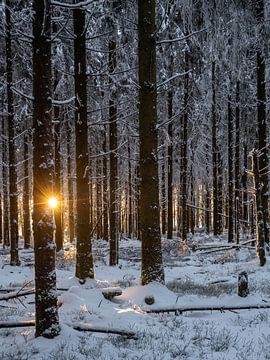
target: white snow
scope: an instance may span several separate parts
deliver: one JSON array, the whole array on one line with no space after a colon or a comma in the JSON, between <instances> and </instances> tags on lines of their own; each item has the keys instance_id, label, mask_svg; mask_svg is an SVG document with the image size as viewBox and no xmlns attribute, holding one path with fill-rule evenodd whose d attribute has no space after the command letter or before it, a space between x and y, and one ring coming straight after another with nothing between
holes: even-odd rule
<instances>
[{"instance_id":1,"label":"white snow","mask_svg":"<svg viewBox=\"0 0 270 360\"><path fill-rule=\"evenodd\" d=\"M140 242L136 240L128 240L124 238L120 242L120 266L108 267L108 243L97 239L93 245L95 261L95 280L89 280L81 286L74 276L75 256L74 248L69 243L64 252L57 254L57 277L59 297L59 313L61 325L61 334L52 340L34 337L34 327L24 328L0 329L0 359L44 360L129 359L163 360L172 359L246 359L259 360L269 358L270 345L270 309L248 310L219 312L213 311L186 312L178 316L174 313L146 314L146 309L189 307L255 305L270 303L270 257L264 267L259 266L254 249L230 250L202 255L198 252L186 254L178 254L178 240L164 240L163 248L166 282L166 286L154 282L144 286L140 286ZM26 290L34 286L34 276L32 263L33 251L20 250L22 266L12 267L8 265L9 256L6 250L0 252L0 290L13 287L15 292L24 285ZM34 294L26 297L0 302L0 321L21 321L34 319ZM79 324L85 329L111 329L136 332L137 339L103 333L80 332L71 327ZM247 271L249 279L250 295L241 299L237 294L237 286L238 274L242 271ZM111 301L105 299L102 293L102 288L117 287L122 289L122 295L116 297ZM227 243L222 239L207 239L199 234L195 240L200 244ZM144 299L149 296L154 297L154 303L148 306Z\"/></svg>"}]
</instances>

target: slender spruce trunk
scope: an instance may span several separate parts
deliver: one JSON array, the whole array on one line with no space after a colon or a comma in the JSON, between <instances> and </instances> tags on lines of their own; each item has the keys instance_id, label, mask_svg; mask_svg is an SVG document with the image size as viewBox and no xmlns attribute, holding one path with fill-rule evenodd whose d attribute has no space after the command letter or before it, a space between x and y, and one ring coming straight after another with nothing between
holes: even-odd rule
<instances>
[{"instance_id":1,"label":"slender spruce trunk","mask_svg":"<svg viewBox=\"0 0 270 360\"><path fill-rule=\"evenodd\" d=\"M255 3L257 21L260 28L260 39L261 43L258 45L257 56L257 112L258 134L258 146L261 153L259 160L259 164L260 178L262 190L261 192L262 200L261 198L262 206L262 213L264 224L265 239L266 243L269 243L268 216L268 190L269 186L268 171L269 162L268 157L268 150L267 141L268 133L266 115L266 87L265 78L266 74L265 55L265 29L264 20L265 22L264 0L256 0L256 5Z\"/></svg>"},{"instance_id":2,"label":"slender spruce trunk","mask_svg":"<svg viewBox=\"0 0 270 360\"><path fill-rule=\"evenodd\" d=\"M74 44L74 71L76 104L75 117L76 143L76 160L77 182L77 219L76 226L77 244L76 267L76 277L83 283L85 279L94 277L90 223L89 202L89 186L88 182L89 178L88 165L89 167L88 150L88 135L87 112L87 85L86 62L86 30L85 11L80 8L73 10ZM74 4L79 1L74 0Z\"/></svg>"},{"instance_id":3,"label":"slender spruce trunk","mask_svg":"<svg viewBox=\"0 0 270 360\"><path fill-rule=\"evenodd\" d=\"M12 88L13 84L12 44L11 31L12 33L11 14L10 10L11 4L11 0L6 0L5 12L6 24L6 63L7 85L7 96L8 118L8 135L9 157L9 187L10 209L10 265L20 265L18 249L18 192L17 185L16 154L16 147L15 140L16 130Z\"/></svg>"},{"instance_id":4,"label":"slender spruce trunk","mask_svg":"<svg viewBox=\"0 0 270 360\"><path fill-rule=\"evenodd\" d=\"M114 19L110 19L110 27L112 30L112 34L109 40L109 70L110 76L109 80L111 91L109 102L109 139L110 161L110 201L109 212L110 234L110 258L109 262L110 266L118 264L118 245L117 222L117 192L116 194L117 186L117 156L116 152L117 146L117 110L116 95L113 89L114 85L113 80L113 75L112 75L116 68L116 39ZM116 5L115 0L113 3L113 10Z\"/></svg>"},{"instance_id":5,"label":"slender spruce trunk","mask_svg":"<svg viewBox=\"0 0 270 360\"><path fill-rule=\"evenodd\" d=\"M142 256L141 279L142 284L144 285L152 281L164 282L164 272L162 260L160 227L159 194L158 161L157 146L158 142L157 129L157 96L156 73L156 49L155 38L156 26L155 22L156 12L156 0L151 0L147 1L143 0L139 0L138 5L139 65L139 128L140 150L140 175L141 179L140 188L140 225L142 244Z\"/></svg>"},{"instance_id":6,"label":"slender spruce trunk","mask_svg":"<svg viewBox=\"0 0 270 360\"><path fill-rule=\"evenodd\" d=\"M228 111L227 115L228 119L228 134L227 132L228 142L227 144L228 148L228 242L233 242L234 238L234 204L233 187L234 183L233 170L233 164L234 160L233 153L233 121L231 101L231 97L229 95L228 100Z\"/></svg>"},{"instance_id":7,"label":"slender spruce trunk","mask_svg":"<svg viewBox=\"0 0 270 360\"><path fill-rule=\"evenodd\" d=\"M33 216L34 243L35 257L35 283L36 323L36 336L41 336L52 338L59 334L60 330L57 306L55 260L54 226L53 211L48 205L48 198L53 195L52 191L53 187L53 148L52 141L53 137L52 126L52 102L51 104L52 90L51 51L51 15L50 0L45 0L41 2L38 0L33 0L33 95L34 99L33 104L33 126L34 130L33 141L34 150L33 153L33 199L34 203Z\"/></svg>"},{"instance_id":8,"label":"slender spruce trunk","mask_svg":"<svg viewBox=\"0 0 270 360\"><path fill-rule=\"evenodd\" d=\"M234 194L235 206L235 229L236 241L238 245L240 238L240 225L239 227L240 211L240 82L241 81L237 80L236 85L236 98L235 121L235 144L234 148L235 154L235 182L234 180L235 188Z\"/></svg>"},{"instance_id":9,"label":"slender spruce trunk","mask_svg":"<svg viewBox=\"0 0 270 360\"><path fill-rule=\"evenodd\" d=\"M188 72L189 64L189 56L187 50L185 53L185 71L186 73L184 79L184 106L183 104L185 110L184 114L181 119L181 160L180 179L181 189L180 187L181 193L181 208L182 212L181 223L181 239L183 250L187 245L187 236L189 228L188 219L189 215L187 205L187 197L188 187L187 180L188 182L187 175L188 166L187 151L187 144L188 136L187 132L188 120L188 111L187 106L188 108L189 88L189 76Z\"/></svg>"},{"instance_id":10,"label":"slender spruce trunk","mask_svg":"<svg viewBox=\"0 0 270 360\"><path fill-rule=\"evenodd\" d=\"M31 243L31 230L30 209L30 198L29 169L29 163L30 153L29 149L30 143L30 138L29 133L28 126L26 123L26 132L27 132L24 139L24 173L23 196L23 221L24 247L26 249L30 247Z\"/></svg>"}]
</instances>

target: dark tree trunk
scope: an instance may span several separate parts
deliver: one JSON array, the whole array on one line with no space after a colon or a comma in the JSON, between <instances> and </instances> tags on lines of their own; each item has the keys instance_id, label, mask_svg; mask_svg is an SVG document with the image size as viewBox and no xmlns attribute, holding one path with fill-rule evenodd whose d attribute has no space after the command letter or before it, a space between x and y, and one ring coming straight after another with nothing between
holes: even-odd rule
<instances>
[{"instance_id":1,"label":"dark tree trunk","mask_svg":"<svg viewBox=\"0 0 270 360\"><path fill-rule=\"evenodd\" d=\"M29 248L31 243L31 230L30 209L30 196L29 175L29 162L30 154L29 147L30 145L29 132L27 124L26 125L26 129L27 133L24 139L24 177L23 198L23 221L24 227L23 225L24 243L24 248Z\"/></svg>"},{"instance_id":2,"label":"dark tree trunk","mask_svg":"<svg viewBox=\"0 0 270 360\"><path fill-rule=\"evenodd\" d=\"M10 10L11 4L10 0L6 0L5 12L6 22L6 62L7 84L7 95L8 117L8 133L9 155L9 187L10 209L10 265L19 265L18 242L18 199L17 181L16 158L16 152L15 137L16 131L14 114L13 97L12 87L13 83L12 54L12 50L11 45L12 45L11 32L12 31L11 18Z\"/></svg>"},{"instance_id":3,"label":"dark tree trunk","mask_svg":"<svg viewBox=\"0 0 270 360\"><path fill-rule=\"evenodd\" d=\"M217 149L217 208L218 212L217 215L218 235L222 234L223 230L223 178L222 165L222 161L220 149Z\"/></svg>"},{"instance_id":4,"label":"dark tree trunk","mask_svg":"<svg viewBox=\"0 0 270 360\"><path fill-rule=\"evenodd\" d=\"M189 76L188 72L189 64L189 56L187 50L185 53L185 70L186 74L184 80L184 105L185 112L181 120L181 163L180 174L181 208L182 212L181 223L181 238L183 250L187 245L187 236L189 228L188 221L187 194L188 189L187 186L187 172L188 168L187 151L187 140L188 136L187 132L188 120L188 111L187 106L188 108L189 86Z\"/></svg>"},{"instance_id":5,"label":"dark tree trunk","mask_svg":"<svg viewBox=\"0 0 270 360\"><path fill-rule=\"evenodd\" d=\"M213 173L213 226L214 236L219 235L219 220L218 205L219 201L218 182L218 158L217 135L217 124L216 101L216 82L215 71L216 73L215 66L216 68L215 62L212 62L212 112L211 116L212 120L212 151Z\"/></svg>"},{"instance_id":6,"label":"dark tree trunk","mask_svg":"<svg viewBox=\"0 0 270 360\"><path fill-rule=\"evenodd\" d=\"M110 266L118 265L118 245L117 222L117 196L116 192L117 188L117 153L116 155L117 147L117 112L116 95L114 89L114 83L111 75L109 80L111 91L109 103L109 139L110 161L110 201L109 212L110 234ZM115 28L114 19L110 19L110 26L113 32L110 38L109 43L109 73L113 74L116 68L116 49ZM113 9L116 5L116 2L113 0Z\"/></svg>"},{"instance_id":7,"label":"dark tree trunk","mask_svg":"<svg viewBox=\"0 0 270 360\"><path fill-rule=\"evenodd\" d=\"M162 235L165 235L166 233L167 222L166 221L166 183L165 185L166 177L165 167L166 163L166 154L164 150L163 154L163 158L161 166L161 229Z\"/></svg>"},{"instance_id":8,"label":"dark tree trunk","mask_svg":"<svg viewBox=\"0 0 270 360\"><path fill-rule=\"evenodd\" d=\"M108 219L108 200L109 202L108 195L108 159L106 155L103 158L103 239L108 240L109 238L109 229L108 224L109 226ZM106 128L104 129L103 148L103 152L106 153L107 151L107 137Z\"/></svg>"},{"instance_id":9,"label":"dark tree trunk","mask_svg":"<svg viewBox=\"0 0 270 360\"><path fill-rule=\"evenodd\" d=\"M130 141L128 141L128 231L129 237L132 237L133 231L133 214L132 199L133 195L132 188L132 173L131 160L131 156Z\"/></svg>"},{"instance_id":10,"label":"dark tree trunk","mask_svg":"<svg viewBox=\"0 0 270 360\"><path fill-rule=\"evenodd\" d=\"M173 126L171 122L170 122L168 126L168 135L169 139L168 152L168 173L167 180L168 178L167 191L167 237L168 239L172 239L173 235L173 186L172 182L173 178ZM168 93L168 118L170 119L172 118L173 108L173 94L171 89Z\"/></svg>"},{"instance_id":11,"label":"dark tree trunk","mask_svg":"<svg viewBox=\"0 0 270 360\"><path fill-rule=\"evenodd\" d=\"M139 56L139 126L140 148L140 174L141 178L140 189L140 216L142 247L142 257L141 280L143 285L153 281L164 282L164 272L162 260L159 209L159 185L158 172L157 149L157 98L156 75L156 50L155 37L156 25L155 27L156 4L156 0L138 0L138 7Z\"/></svg>"},{"instance_id":12,"label":"dark tree trunk","mask_svg":"<svg viewBox=\"0 0 270 360\"><path fill-rule=\"evenodd\" d=\"M255 192L255 203L256 225L256 240L257 254L259 258L260 266L264 266L266 261L265 254L265 237L264 222L262 208L262 194L260 174L260 166L259 162L260 152L256 151L253 151L252 158L252 164L253 180Z\"/></svg>"},{"instance_id":13,"label":"dark tree trunk","mask_svg":"<svg viewBox=\"0 0 270 360\"><path fill-rule=\"evenodd\" d=\"M5 247L10 245L10 241L9 214L9 185L8 187L9 181L9 168L7 165L9 161L8 150L8 143L4 141L3 148L3 159L4 163L3 170L3 209L6 209L3 213L3 234L4 238L3 245ZM3 127L3 134L6 139L7 137L8 131L8 126L7 122L4 122Z\"/></svg>"},{"instance_id":14,"label":"dark tree trunk","mask_svg":"<svg viewBox=\"0 0 270 360\"><path fill-rule=\"evenodd\" d=\"M234 162L233 153L233 120L231 102L231 98L229 95L228 100L228 115L227 113L228 119L228 145L227 143L228 149L228 242L233 242L234 238L234 207L233 184L234 186L233 167L233 160Z\"/></svg>"},{"instance_id":15,"label":"dark tree trunk","mask_svg":"<svg viewBox=\"0 0 270 360\"><path fill-rule=\"evenodd\" d=\"M86 62L86 34L85 29L86 23L84 10L80 9L73 10L74 42L74 68L76 105L75 116L76 138L76 153L77 187L77 221L76 225L77 245L76 268L76 277L83 281L87 278L94 278L94 273L92 251L91 233L90 224L89 201L88 168L89 164L88 159L88 135L87 112L87 85ZM74 0L74 4L79 1Z\"/></svg>"},{"instance_id":16,"label":"dark tree trunk","mask_svg":"<svg viewBox=\"0 0 270 360\"><path fill-rule=\"evenodd\" d=\"M74 214L74 185L73 187L74 171L72 161L72 153L73 143L72 139L73 139L72 135L73 131L73 127L69 122L68 126L67 135L68 139L67 143L68 149L68 160L67 158L68 164L68 197L69 219L69 236L70 242L74 242L73 241L75 237L74 227L75 223Z\"/></svg>"},{"instance_id":17,"label":"dark tree trunk","mask_svg":"<svg viewBox=\"0 0 270 360\"><path fill-rule=\"evenodd\" d=\"M269 244L268 216L268 162L269 164L268 158L267 135L268 134L266 116L266 98L265 75L265 57L264 53L265 41L264 20L265 22L264 9L264 0L256 0L256 11L257 21L261 29L261 36L260 38L262 42L258 45L257 56L257 111L258 133L258 145L261 155L259 159L259 163L260 179L262 188L261 192L262 200L261 198L262 206L262 214L264 223L265 241Z\"/></svg>"},{"instance_id":18,"label":"dark tree trunk","mask_svg":"<svg viewBox=\"0 0 270 360\"><path fill-rule=\"evenodd\" d=\"M239 234L240 228L239 229L240 207L240 84L239 79L236 84L236 98L235 121L235 147L234 145L235 153L235 207L235 228L236 242L239 243L240 237L240 232Z\"/></svg>"},{"instance_id":19,"label":"dark tree trunk","mask_svg":"<svg viewBox=\"0 0 270 360\"><path fill-rule=\"evenodd\" d=\"M63 203L61 195L61 142L60 119L60 111L59 107L54 107L54 125L55 151L54 149L55 157L55 161L54 184L54 192L58 201L58 206L54 209L55 223L56 230L55 233L56 251L59 251L63 249L63 238L62 215L62 209Z\"/></svg>"},{"instance_id":20,"label":"dark tree trunk","mask_svg":"<svg viewBox=\"0 0 270 360\"><path fill-rule=\"evenodd\" d=\"M247 182L247 172L246 172L248 164L247 165L248 159L248 154L247 141L245 136L244 145L244 151L243 158L244 158L243 162L242 181L242 188L243 192L242 199L242 218L244 221L248 221L248 201ZM247 225L245 222L243 223L244 233L246 233Z\"/></svg>"},{"instance_id":21,"label":"dark tree trunk","mask_svg":"<svg viewBox=\"0 0 270 360\"><path fill-rule=\"evenodd\" d=\"M34 149L33 156L33 199L34 203L33 216L34 243L35 253L35 283L36 323L36 336L42 336L51 338L57 335L60 331L57 307L56 282L55 261L54 225L53 212L48 206L48 197L52 196L53 180L53 170L52 121L51 115L52 111L51 99L52 95L51 47L51 17L50 0L41 1L33 0L33 94L34 98L33 107L33 125L34 129L33 142Z\"/></svg>"}]
</instances>

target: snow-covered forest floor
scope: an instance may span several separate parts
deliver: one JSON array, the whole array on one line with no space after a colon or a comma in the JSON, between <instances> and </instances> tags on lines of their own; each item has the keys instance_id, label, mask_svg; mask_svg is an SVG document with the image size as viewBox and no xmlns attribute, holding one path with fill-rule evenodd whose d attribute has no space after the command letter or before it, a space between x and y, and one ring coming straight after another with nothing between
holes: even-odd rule
<instances>
[{"instance_id":1,"label":"snow-covered forest floor","mask_svg":"<svg viewBox=\"0 0 270 360\"><path fill-rule=\"evenodd\" d=\"M108 243L100 240L94 241L95 279L80 286L74 276L75 252L72 245L66 245L64 251L57 255L57 284L60 289L70 289L67 291L59 290L59 310L62 328L61 334L53 340L34 338L34 327L5 329L0 329L0 360L7 360L75 360L97 359L101 360L126 359L164 360L175 359L236 359L241 360L270 359L270 309L212 312L208 311L188 312L178 315L174 313L145 314L145 309L164 307L210 306L263 305L270 302L270 258L262 269L259 265L254 249L247 247L219 252L199 251L187 254L178 254L178 240L163 240L163 251L167 287L154 283L143 287L139 286L140 270L140 241L124 239L120 240L119 266L108 267ZM19 288L23 285L33 287L33 283L29 283L33 278L33 251L20 250L22 267L9 267L9 256L5 250L1 250L0 261L0 297L4 294L3 288ZM34 319L34 295L0 302L0 321L18 321ZM137 339L116 335L75 331L69 324L84 323L99 327L132 331L136 333ZM248 272L250 293L248 297L242 298L237 295L238 274L242 271ZM102 294L102 287L122 287L123 293L112 301L106 300ZM225 238L215 239L198 234L193 240L200 245L218 243L227 245ZM152 305L146 305L144 298L148 295L153 295L156 302Z\"/></svg>"}]
</instances>

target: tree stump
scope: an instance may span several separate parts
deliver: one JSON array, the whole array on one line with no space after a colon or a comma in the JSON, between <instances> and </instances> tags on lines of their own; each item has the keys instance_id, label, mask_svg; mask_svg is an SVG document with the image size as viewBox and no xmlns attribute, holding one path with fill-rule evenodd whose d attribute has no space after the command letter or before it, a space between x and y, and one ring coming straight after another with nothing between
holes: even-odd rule
<instances>
[{"instance_id":1,"label":"tree stump","mask_svg":"<svg viewBox=\"0 0 270 360\"><path fill-rule=\"evenodd\" d=\"M150 295L151 296L146 296L144 300L147 305L151 305L155 303L155 301L154 297Z\"/></svg>"},{"instance_id":2,"label":"tree stump","mask_svg":"<svg viewBox=\"0 0 270 360\"><path fill-rule=\"evenodd\" d=\"M248 276L247 272L243 271L238 276L238 296L243 297L247 297L249 293L248 284Z\"/></svg>"}]
</instances>

